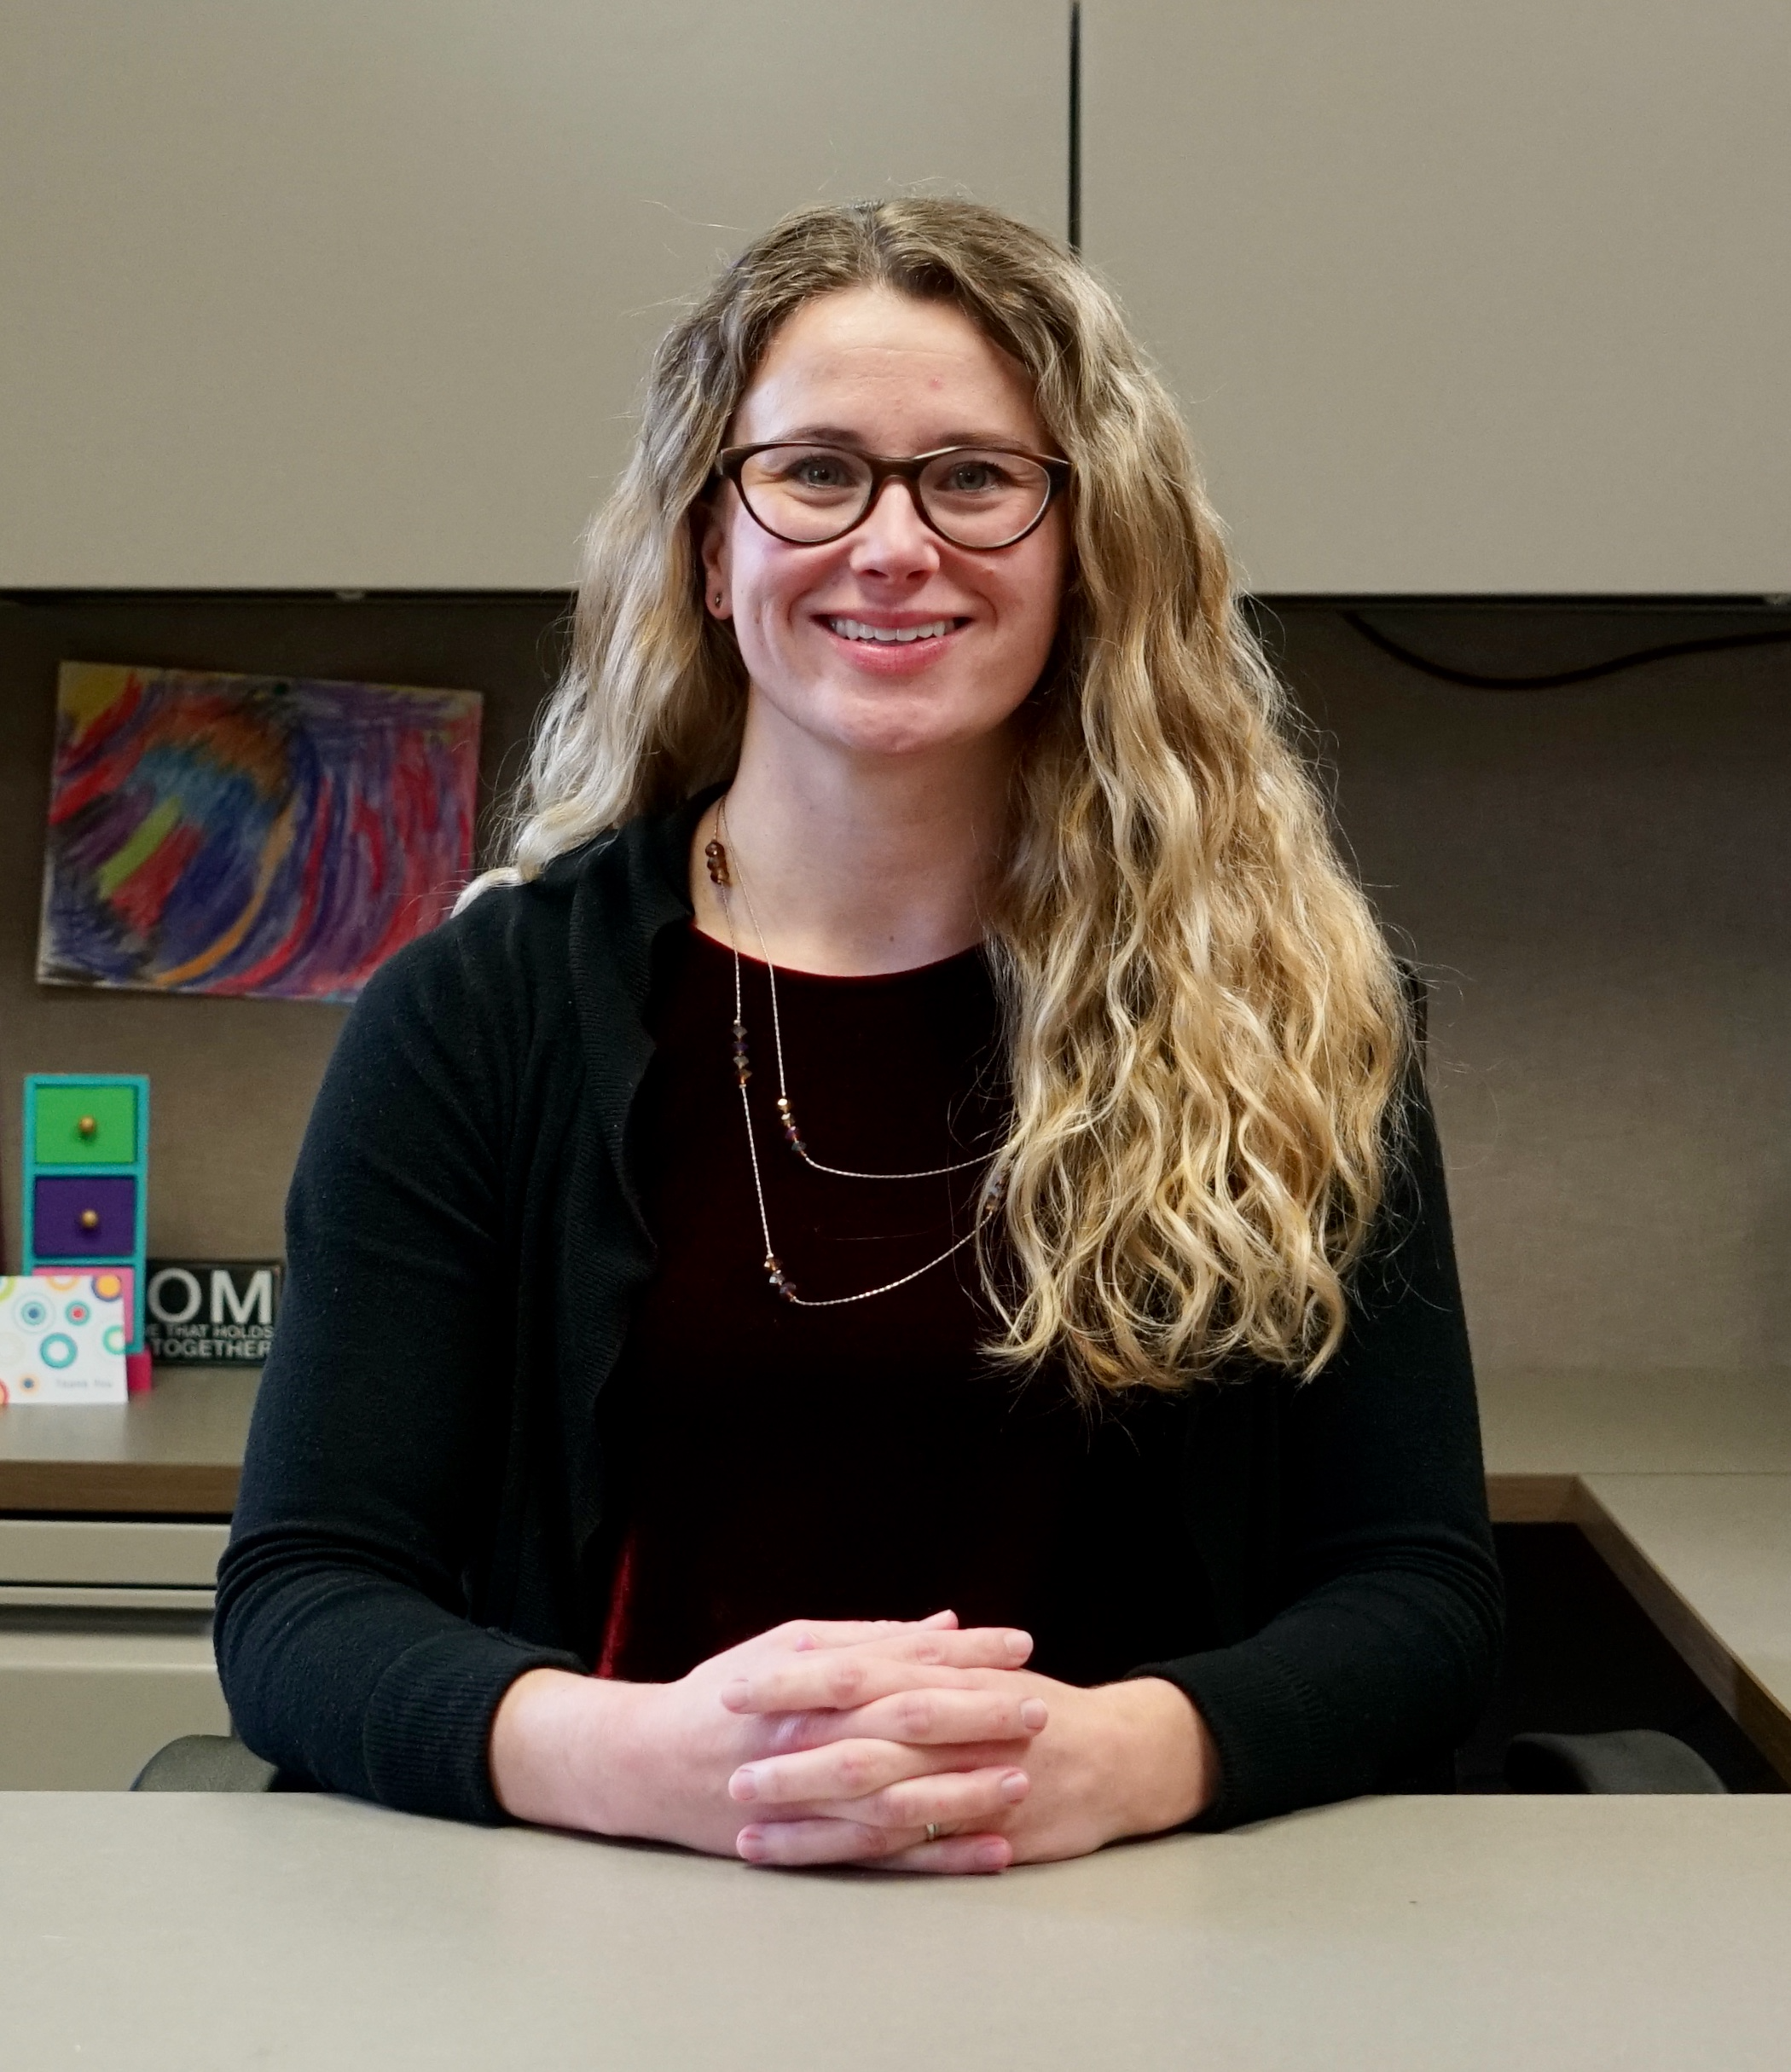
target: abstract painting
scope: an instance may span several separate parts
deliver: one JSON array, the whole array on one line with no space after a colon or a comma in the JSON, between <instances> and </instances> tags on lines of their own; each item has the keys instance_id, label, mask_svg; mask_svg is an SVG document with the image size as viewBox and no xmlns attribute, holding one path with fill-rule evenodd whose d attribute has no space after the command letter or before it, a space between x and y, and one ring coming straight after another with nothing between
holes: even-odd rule
<instances>
[{"instance_id":1,"label":"abstract painting","mask_svg":"<svg viewBox=\"0 0 1791 2072\"><path fill-rule=\"evenodd\" d=\"M472 869L481 702L477 692L67 662L61 666L38 969L40 981L179 993L351 1001L384 958L442 919Z\"/></svg>"}]
</instances>

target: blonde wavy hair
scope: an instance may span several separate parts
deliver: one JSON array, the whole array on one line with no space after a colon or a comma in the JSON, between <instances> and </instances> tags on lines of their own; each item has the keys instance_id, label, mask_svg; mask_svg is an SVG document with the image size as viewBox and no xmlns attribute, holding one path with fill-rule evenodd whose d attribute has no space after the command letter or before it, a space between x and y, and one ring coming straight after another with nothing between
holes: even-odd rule
<instances>
[{"instance_id":1,"label":"blonde wavy hair","mask_svg":"<svg viewBox=\"0 0 1791 2072\"><path fill-rule=\"evenodd\" d=\"M1056 1356L1083 1399L1137 1386L1170 1390L1259 1361L1311 1375L1336 1350L1347 1321L1347 1284L1397 1152L1388 1124L1410 1046L1403 988L1370 907L1337 859L1315 784L1291 747L1282 691L1240 611L1224 546L1179 414L1100 283L1056 242L994 210L958 200L907 199L812 207L787 217L745 251L664 339L653 360L634 454L587 535L569 666L540 723L517 808L512 866L485 879L527 880L559 853L732 775L741 741L747 680L733 636L704 611L693 522L734 413L777 327L813 297L866 285L953 304L1031 375L1040 420L1073 466L1071 570L1052 659L1023 713L1007 854L986 917L1013 1098L1010 1131L986 1178L980 1272L1003 1334L985 1351L1021 1371Z\"/></svg>"}]
</instances>

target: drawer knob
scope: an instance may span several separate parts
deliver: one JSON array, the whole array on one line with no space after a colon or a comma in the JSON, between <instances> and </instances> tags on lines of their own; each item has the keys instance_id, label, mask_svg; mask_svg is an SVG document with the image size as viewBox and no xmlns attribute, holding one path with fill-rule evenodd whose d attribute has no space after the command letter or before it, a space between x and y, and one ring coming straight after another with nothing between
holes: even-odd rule
<instances>
[{"instance_id":1,"label":"drawer knob","mask_svg":"<svg viewBox=\"0 0 1791 2072\"><path fill-rule=\"evenodd\" d=\"M81 1212L78 1219L80 1228L84 1230L91 1232L98 1230L101 1219L98 1212L90 1207Z\"/></svg>"},{"instance_id":2,"label":"drawer knob","mask_svg":"<svg viewBox=\"0 0 1791 2072\"><path fill-rule=\"evenodd\" d=\"M97 1135L98 1124L96 1118L90 1114L80 1116L77 1124L78 1135L83 1139L90 1140Z\"/></svg>"}]
</instances>

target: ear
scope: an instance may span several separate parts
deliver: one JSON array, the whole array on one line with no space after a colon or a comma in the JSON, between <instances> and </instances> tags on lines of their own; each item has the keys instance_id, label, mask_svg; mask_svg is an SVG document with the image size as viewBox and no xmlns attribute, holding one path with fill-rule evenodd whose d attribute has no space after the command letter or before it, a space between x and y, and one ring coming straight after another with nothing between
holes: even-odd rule
<instances>
[{"instance_id":1,"label":"ear","mask_svg":"<svg viewBox=\"0 0 1791 2072\"><path fill-rule=\"evenodd\" d=\"M692 521L696 530L698 558L704 580L703 607L718 620L731 616L730 564L728 532L724 514L725 488L720 495L693 512Z\"/></svg>"}]
</instances>

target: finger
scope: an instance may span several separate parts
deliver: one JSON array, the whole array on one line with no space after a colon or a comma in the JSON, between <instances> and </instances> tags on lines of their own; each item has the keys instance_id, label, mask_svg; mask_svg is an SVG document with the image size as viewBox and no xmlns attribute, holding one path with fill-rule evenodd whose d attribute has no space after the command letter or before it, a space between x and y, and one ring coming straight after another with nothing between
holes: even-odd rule
<instances>
[{"instance_id":1,"label":"finger","mask_svg":"<svg viewBox=\"0 0 1791 2072\"><path fill-rule=\"evenodd\" d=\"M738 1803L770 1807L864 1797L913 1773L916 1762L926 1760L892 1742L861 1738L807 1751L761 1760L738 1767L728 1779L729 1796Z\"/></svg>"},{"instance_id":2,"label":"finger","mask_svg":"<svg viewBox=\"0 0 1791 2072\"><path fill-rule=\"evenodd\" d=\"M1009 1838L1000 1834L970 1834L943 1836L930 1843L924 1841L910 1849L873 1860L872 1868L948 1874L988 1874L1006 1870L1014 1861L1014 1849Z\"/></svg>"},{"instance_id":3,"label":"finger","mask_svg":"<svg viewBox=\"0 0 1791 2072\"><path fill-rule=\"evenodd\" d=\"M754 1715L760 1740L752 1759L764 1760L858 1739L896 1742L913 1751L930 1751L939 1760L915 1764L914 1772L943 1767L967 1768L1019 1758L1038 1729L1027 1723L1046 1710L1041 1700L1017 1699L1012 1693L954 1692L942 1693L955 1710L949 1714L908 1712L904 1728L896 1708L914 1693L904 1693L852 1710L820 1709ZM928 1686L927 1694L941 1696L937 1687ZM968 1752L977 1748L991 1752L973 1757ZM1023 1712L1027 1716L1016 1728L1015 1717Z\"/></svg>"},{"instance_id":4,"label":"finger","mask_svg":"<svg viewBox=\"0 0 1791 2072\"><path fill-rule=\"evenodd\" d=\"M872 1794L834 1802L814 1801L803 1807L803 1817L827 1817L903 1833L933 1826L959 1832L992 1829L1028 1795L1031 1783L1026 1773L1011 1765L967 1772L951 1771L902 1780Z\"/></svg>"},{"instance_id":5,"label":"finger","mask_svg":"<svg viewBox=\"0 0 1791 2072\"><path fill-rule=\"evenodd\" d=\"M825 1745L802 1751L759 1757L736 1768L728 1780L728 1791L736 1803L770 1808L864 1798L903 1780L945 1773L1000 1772L1016 1768L1012 1745L1001 1743L954 1744L922 1749L890 1741L861 1738Z\"/></svg>"},{"instance_id":6,"label":"finger","mask_svg":"<svg viewBox=\"0 0 1791 2072\"><path fill-rule=\"evenodd\" d=\"M971 1687L974 1672L1020 1667L1031 1651L1030 1636L1011 1629L936 1629L905 1633L852 1647L818 1651L811 1655L780 1658L731 1681L721 1692L722 1704L735 1713L834 1710L866 1704L901 1690L936 1683Z\"/></svg>"},{"instance_id":7,"label":"finger","mask_svg":"<svg viewBox=\"0 0 1791 2072\"><path fill-rule=\"evenodd\" d=\"M762 1640L777 1641L799 1651L859 1645L920 1630L956 1627L956 1614L943 1611L921 1621L848 1621L791 1620L759 1637Z\"/></svg>"},{"instance_id":8,"label":"finger","mask_svg":"<svg viewBox=\"0 0 1791 2072\"><path fill-rule=\"evenodd\" d=\"M854 1862L884 1867L932 1872L990 1872L1006 1869L1012 1861L1012 1846L1001 1836L988 1834L954 1835L928 1843L923 1835L897 1835L843 1820L809 1819L765 1823L743 1828L737 1838L737 1853L748 1862L769 1866L794 1866Z\"/></svg>"},{"instance_id":9,"label":"finger","mask_svg":"<svg viewBox=\"0 0 1791 2072\"><path fill-rule=\"evenodd\" d=\"M858 1738L898 1741L916 1746L1028 1739L1049 1724L1049 1709L1043 1699L1012 1687L1002 1687L1008 1679L991 1679L994 1688L947 1689L934 1685L899 1693L848 1711L797 1716L809 1723L809 1733L795 1746Z\"/></svg>"}]
</instances>

